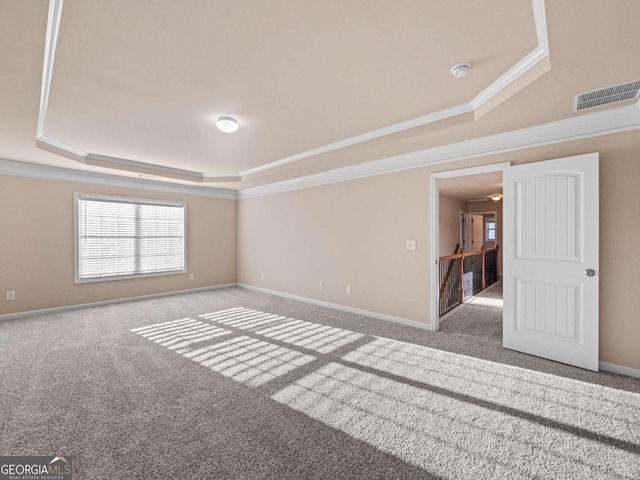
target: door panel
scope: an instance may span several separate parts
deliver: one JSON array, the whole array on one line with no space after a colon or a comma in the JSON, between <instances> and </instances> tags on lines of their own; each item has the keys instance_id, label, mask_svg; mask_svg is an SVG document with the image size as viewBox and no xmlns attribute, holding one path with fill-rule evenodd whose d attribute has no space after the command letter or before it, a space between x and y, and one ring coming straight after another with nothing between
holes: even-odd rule
<instances>
[{"instance_id":1,"label":"door panel","mask_svg":"<svg viewBox=\"0 0 640 480\"><path fill-rule=\"evenodd\" d=\"M583 329L583 320L579 306L583 299L581 286L575 286L532 282L516 279L516 298L515 302L519 310L517 314L517 331L539 333L580 341L580 333Z\"/></svg>"},{"instance_id":2,"label":"door panel","mask_svg":"<svg viewBox=\"0 0 640 480\"><path fill-rule=\"evenodd\" d=\"M581 227L576 214L584 210L579 189L583 182L582 176L573 175L551 175L516 183L516 200L518 204L517 217L523 220L516 230L517 258L542 259L554 259L572 261L583 261L580 249L580 239Z\"/></svg>"},{"instance_id":3,"label":"door panel","mask_svg":"<svg viewBox=\"0 0 640 480\"><path fill-rule=\"evenodd\" d=\"M480 251L484 243L484 215L473 214L472 217L472 226L473 224L472 233L473 238L472 243L472 251Z\"/></svg>"},{"instance_id":4,"label":"door panel","mask_svg":"<svg viewBox=\"0 0 640 480\"><path fill-rule=\"evenodd\" d=\"M585 274L586 268L598 271L599 205L598 154L580 156L510 167L504 171L504 248L504 292L503 345L507 348L598 371L598 297L599 283L597 275L590 277Z\"/></svg>"}]
</instances>

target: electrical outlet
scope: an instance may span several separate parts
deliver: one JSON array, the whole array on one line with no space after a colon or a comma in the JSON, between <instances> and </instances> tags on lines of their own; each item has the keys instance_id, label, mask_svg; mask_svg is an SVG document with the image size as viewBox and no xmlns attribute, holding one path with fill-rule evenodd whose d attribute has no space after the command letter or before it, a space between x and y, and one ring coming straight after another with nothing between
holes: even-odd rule
<instances>
[{"instance_id":1,"label":"electrical outlet","mask_svg":"<svg viewBox=\"0 0 640 480\"><path fill-rule=\"evenodd\" d=\"M189 280L194 280L195 278L195 274L193 273L192 272L189 276Z\"/></svg>"},{"instance_id":2,"label":"electrical outlet","mask_svg":"<svg viewBox=\"0 0 640 480\"><path fill-rule=\"evenodd\" d=\"M15 291L7 291L6 294L6 300L9 301L15 300Z\"/></svg>"},{"instance_id":3,"label":"electrical outlet","mask_svg":"<svg viewBox=\"0 0 640 480\"><path fill-rule=\"evenodd\" d=\"M346 286L346 295L351 295L352 291L351 286Z\"/></svg>"},{"instance_id":4,"label":"electrical outlet","mask_svg":"<svg viewBox=\"0 0 640 480\"><path fill-rule=\"evenodd\" d=\"M417 248L417 244L416 240L406 240L406 250L416 250Z\"/></svg>"},{"instance_id":5,"label":"electrical outlet","mask_svg":"<svg viewBox=\"0 0 640 480\"><path fill-rule=\"evenodd\" d=\"M265 274L263 273L261 273L261 279L265 279Z\"/></svg>"},{"instance_id":6,"label":"electrical outlet","mask_svg":"<svg viewBox=\"0 0 640 480\"><path fill-rule=\"evenodd\" d=\"M325 285L324 282L320 282L320 289L323 290L325 289Z\"/></svg>"}]
</instances>

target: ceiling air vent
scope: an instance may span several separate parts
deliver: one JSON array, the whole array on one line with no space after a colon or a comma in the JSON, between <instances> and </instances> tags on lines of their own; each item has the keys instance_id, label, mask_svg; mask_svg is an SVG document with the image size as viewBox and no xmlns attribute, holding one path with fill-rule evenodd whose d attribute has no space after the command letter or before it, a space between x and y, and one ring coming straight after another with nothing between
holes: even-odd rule
<instances>
[{"instance_id":1,"label":"ceiling air vent","mask_svg":"<svg viewBox=\"0 0 640 480\"><path fill-rule=\"evenodd\" d=\"M599 106L636 98L639 96L640 88L640 80L637 80L580 94L575 96L574 112Z\"/></svg>"}]
</instances>

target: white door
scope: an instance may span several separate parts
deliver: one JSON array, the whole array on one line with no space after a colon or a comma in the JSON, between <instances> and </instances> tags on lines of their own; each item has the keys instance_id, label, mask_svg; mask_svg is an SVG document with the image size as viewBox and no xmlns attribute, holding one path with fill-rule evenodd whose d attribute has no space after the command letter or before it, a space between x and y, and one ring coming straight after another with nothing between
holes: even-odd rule
<instances>
[{"instance_id":1,"label":"white door","mask_svg":"<svg viewBox=\"0 0 640 480\"><path fill-rule=\"evenodd\" d=\"M480 251L484 243L484 215L473 214L472 217L472 226L473 224L472 233L472 251Z\"/></svg>"},{"instance_id":2,"label":"white door","mask_svg":"<svg viewBox=\"0 0 640 480\"><path fill-rule=\"evenodd\" d=\"M511 167L504 169L504 277L503 347L592 370L598 371L599 319L598 315L599 289L599 164L598 153L590 154Z\"/></svg>"}]
</instances>

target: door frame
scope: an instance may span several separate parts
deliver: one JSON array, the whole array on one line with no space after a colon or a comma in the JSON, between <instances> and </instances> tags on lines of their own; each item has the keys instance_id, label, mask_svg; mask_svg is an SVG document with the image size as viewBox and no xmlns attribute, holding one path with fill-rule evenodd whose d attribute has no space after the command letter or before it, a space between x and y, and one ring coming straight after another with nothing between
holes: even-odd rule
<instances>
[{"instance_id":1,"label":"door frame","mask_svg":"<svg viewBox=\"0 0 640 480\"><path fill-rule=\"evenodd\" d=\"M460 243L463 252L467 252L468 247L471 243L468 224L471 223L469 220L470 213L466 211L460 211L460 233L461 231L460 239Z\"/></svg>"},{"instance_id":2,"label":"door frame","mask_svg":"<svg viewBox=\"0 0 640 480\"><path fill-rule=\"evenodd\" d=\"M439 247L439 180L445 178L459 177L492 172L503 171L511 165L511 162L503 162L474 167L458 169L432 173L430 181L431 203L431 254L430 258L431 262L431 306L430 308L431 330L436 332L439 328L439 314L438 310L439 298L439 271L438 260L440 256ZM503 232L505 227L503 219Z\"/></svg>"}]
</instances>

